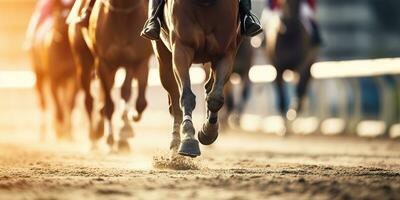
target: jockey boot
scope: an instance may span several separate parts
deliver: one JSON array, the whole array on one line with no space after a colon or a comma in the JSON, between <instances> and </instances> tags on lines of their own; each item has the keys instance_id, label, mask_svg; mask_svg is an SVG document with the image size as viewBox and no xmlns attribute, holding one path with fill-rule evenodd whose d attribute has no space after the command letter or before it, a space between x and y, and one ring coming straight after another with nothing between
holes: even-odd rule
<instances>
[{"instance_id":1,"label":"jockey boot","mask_svg":"<svg viewBox=\"0 0 400 200\"><path fill-rule=\"evenodd\" d=\"M311 22L312 29L312 33L311 40L312 46L320 46L324 43L323 42L320 32L319 28L315 20L312 19Z\"/></svg>"},{"instance_id":2,"label":"jockey boot","mask_svg":"<svg viewBox=\"0 0 400 200\"><path fill-rule=\"evenodd\" d=\"M97 0L88 0L85 5L81 12L79 17L76 23L81 25L85 27L88 27L89 23L89 21L92 9L96 1Z\"/></svg>"},{"instance_id":3,"label":"jockey boot","mask_svg":"<svg viewBox=\"0 0 400 200\"><path fill-rule=\"evenodd\" d=\"M262 32L262 29L259 21L257 17L252 13L251 12L251 0L240 0L239 5L239 10L241 22L241 33L244 35L252 37Z\"/></svg>"},{"instance_id":4,"label":"jockey boot","mask_svg":"<svg viewBox=\"0 0 400 200\"><path fill-rule=\"evenodd\" d=\"M160 37L161 25L159 19L160 13L162 12L164 4L164 0L150 0L149 7L149 13L150 15L144 26L144 27L140 35L145 38L151 40L158 40Z\"/></svg>"}]
</instances>

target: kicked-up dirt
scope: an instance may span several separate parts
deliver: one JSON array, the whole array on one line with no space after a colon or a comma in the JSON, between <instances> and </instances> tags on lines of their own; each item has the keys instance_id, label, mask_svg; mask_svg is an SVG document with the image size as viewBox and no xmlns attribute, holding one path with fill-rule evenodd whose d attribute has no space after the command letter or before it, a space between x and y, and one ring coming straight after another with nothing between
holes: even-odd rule
<instances>
[{"instance_id":1,"label":"kicked-up dirt","mask_svg":"<svg viewBox=\"0 0 400 200\"><path fill-rule=\"evenodd\" d=\"M214 146L202 148L202 156L196 159L169 157L168 147L170 135L164 133L169 129L139 127L137 136L132 141L132 153L127 155L109 154L105 149L94 152L88 151L88 142L77 142L70 144L59 144L51 142L40 143L27 139L28 132L19 134L2 134L0 142L0 199L380 199L400 199L400 143L392 140L370 139L372 140L350 137L295 136L284 138L255 134L232 132L222 135Z\"/></svg>"}]
</instances>

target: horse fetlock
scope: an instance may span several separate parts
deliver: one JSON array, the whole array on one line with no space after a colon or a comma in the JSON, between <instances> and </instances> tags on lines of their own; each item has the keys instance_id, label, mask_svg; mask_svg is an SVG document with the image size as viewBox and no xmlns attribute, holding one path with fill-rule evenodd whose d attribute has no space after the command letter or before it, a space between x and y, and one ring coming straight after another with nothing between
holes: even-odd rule
<instances>
[{"instance_id":1,"label":"horse fetlock","mask_svg":"<svg viewBox=\"0 0 400 200\"><path fill-rule=\"evenodd\" d=\"M144 99L138 99L136 103L136 109L138 113L142 113L144 111L148 104L146 99L142 98Z\"/></svg>"},{"instance_id":2,"label":"horse fetlock","mask_svg":"<svg viewBox=\"0 0 400 200\"><path fill-rule=\"evenodd\" d=\"M182 123L180 132L181 132L185 140L186 139L193 139L195 134L195 131L192 121L187 120Z\"/></svg>"}]
</instances>

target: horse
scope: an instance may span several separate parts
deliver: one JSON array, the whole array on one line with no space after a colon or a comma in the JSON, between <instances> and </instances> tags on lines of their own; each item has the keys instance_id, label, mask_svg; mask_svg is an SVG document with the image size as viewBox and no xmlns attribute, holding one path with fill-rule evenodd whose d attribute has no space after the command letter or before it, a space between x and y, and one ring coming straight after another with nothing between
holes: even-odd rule
<instances>
[{"instance_id":1,"label":"horse","mask_svg":"<svg viewBox=\"0 0 400 200\"><path fill-rule=\"evenodd\" d=\"M239 47L235 61L233 69L233 74L237 75L237 78L240 78L239 94L238 101L235 101L232 82L228 81L225 87L225 101L224 112L220 116L220 124L223 126L220 128L229 127L229 122L231 119L234 125L239 125L241 116L244 111L247 102L250 96L251 88L251 81L249 77L249 72L253 64L253 60L254 52L252 45L250 43L250 38L245 37Z\"/></svg>"},{"instance_id":2,"label":"horse","mask_svg":"<svg viewBox=\"0 0 400 200\"><path fill-rule=\"evenodd\" d=\"M198 0L194 1L180 0L167 0L163 8L162 29L160 36L161 40L151 42L159 65L159 70L161 82L163 86L168 93L169 107L170 114L173 116L173 123L172 140L170 144L170 148L173 153L177 153L184 156L195 157L200 156L199 140L203 145L210 145L218 138L218 112L224 104L224 100L223 89L231 74L237 50L241 40L239 21L239 2L228 0ZM201 64L208 63L212 64L209 77L205 85L207 108L207 116L202 128L198 134L198 141L195 137L195 131L192 120L192 112L196 106L195 96L191 88L191 83L189 73L189 69L193 62Z\"/></svg>"},{"instance_id":3,"label":"horse","mask_svg":"<svg viewBox=\"0 0 400 200\"><path fill-rule=\"evenodd\" d=\"M277 87L280 112L285 119L289 120L294 120L302 109L302 104L311 75L310 68L317 58L319 47L312 44L311 37L310 35L301 21L300 12L300 8L301 0L282 0L283 2L282 14L276 22L274 27L266 27L265 30L269 30L266 34L266 54L270 61L277 71L277 76L275 80ZM285 91L283 75L286 70L291 70L297 72L299 75L299 80L296 86L296 98L292 100L288 110L286 106L287 98Z\"/></svg>"},{"instance_id":4,"label":"horse","mask_svg":"<svg viewBox=\"0 0 400 200\"><path fill-rule=\"evenodd\" d=\"M75 63L73 62L71 48L68 39L68 28L65 22L66 18L71 6L60 3L55 5L54 10L51 15L42 24L41 22L31 39L31 45L29 50L32 61L32 67L36 77L35 89L36 89L39 101L39 105L42 113L41 129L42 139L44 139L45 123L44 114L48 105L46 98L46 87L50 87L50 97L54 104L54 126L57 139L64 140L72 140L72 129L71 116L75 103L76 96L79 89L79 83L77 80L77 73Z\"/></svg>"},{"instance_id":5,"label":"horse","mask_svg":"<svg viewBox=\"0 0 400 200\"><path fill-rule=\"evenodd\" d=\"M101 84L102 97L104 104L100 112L101 118L97 130L91 138L101 138L107 131L107 142L112 152L114 149L114 139L112 119L114 111L114 104L110 94L113 87L116 71L121 67L125 70L126 74L125 80L121 88L121 94L124 104L124 110L122 115L122 119L124 124L120 131L118 146L118 151L125 152L130 150L128 139L133 136L133 130L130 123L132 118L135 122L140 120L143 112L147 106L147 101L145 95L149 70L148 64L152 51L150 42L140 37L140 32L146 20L147 12L147 1L140 0L136 1L124 0L102 0L95 3L90 19L89 26L87 30L87 36L85 40L94 58L94 68ZM136 101L136 107L137 115L131 116L130 112L129 102L132 92L132 80L137 79L138 93ZM87 63L88 71L90 67L91 63ZM86 73L85 80L90 79ZM104 123L104 130L100 129Z\"/></svg>"},{"instance_id":6,"label":"horse","mask_svg":"<svg viewBox=\"0 0 400 200\"><path fill-rule=\"evenodd\" d=\"M91 93L91 84L95 77L94 62L95 60L90 48L86 42L84 33L87 33L87 28L82 27L81 25L73 21L79 13L85 3L85 0L77 0L74 5L68 17L67 22L69 24L68 31L69 35L69 39L74 60L77 68L78 77L82 89L84 94L84 100L85 110L88 116L89 122L89 138L93 145L93 148L95 148L95 142L101 138L103 133L103 122L100 121L96 123L94 122L93 109L93 105L94 99Z\"/></svg>"}]
</instances>

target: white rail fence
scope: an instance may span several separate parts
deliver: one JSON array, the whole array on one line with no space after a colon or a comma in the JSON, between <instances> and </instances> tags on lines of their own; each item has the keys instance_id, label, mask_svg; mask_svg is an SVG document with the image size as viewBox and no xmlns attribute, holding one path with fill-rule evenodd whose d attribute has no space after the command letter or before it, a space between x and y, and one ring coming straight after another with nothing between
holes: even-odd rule
<instances>
[{"instance_id":1,"label":"white rail fence","mask_svg":"<svg viewBox=\"0 0 400 200\"><path fill-rule=\"evenodd\" d=\"M314 79L311 83L306 102L305 110L298 119L293 122L293 131L298 134L310 134L314 133L331 134L356 134L364 136L372 136L385 135L393 137L400 137L400 58L391 58L387 59L324 62L315 63L311 70ZM275 86L273 82L276 76L276 70L271 65L256 65L250 70L250 77L253 82L251 97L240 123L241 128L250 131L258 131L266 133L281 134L285 131L284 121L277 112ZM32 88L35 83L35 76L30 70L20 71L0 71L0 89L15 89ZM205 74L202 68L196 67L191 69L192 83L201 84L204 80ZM149 85L159 87L158 69L152 68L150 72ZM290 81L296 80L296 75L288 71L285 76L289 86L288 93L293 96L294 88ZM116 87L120 86L124 78L124 71L120 70L116 76Z\"/></svg>"}]
</instances>

